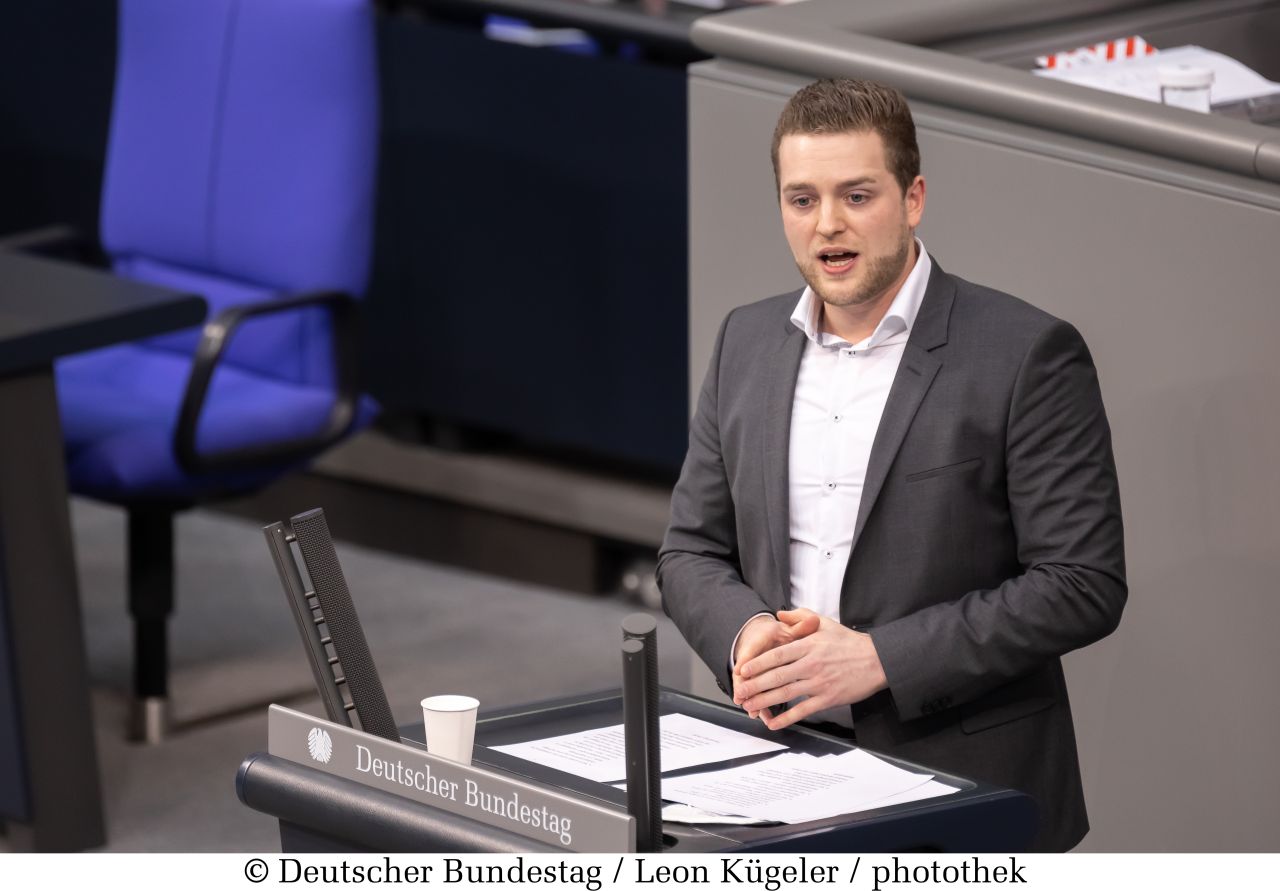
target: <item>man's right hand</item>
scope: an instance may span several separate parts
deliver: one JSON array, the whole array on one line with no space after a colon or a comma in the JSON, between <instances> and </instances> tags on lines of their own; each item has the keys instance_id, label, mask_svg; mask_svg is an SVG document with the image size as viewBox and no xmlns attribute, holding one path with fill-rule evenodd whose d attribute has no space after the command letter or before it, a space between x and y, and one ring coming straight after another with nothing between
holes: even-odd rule
<instances>
[{"instance_id":1,"label":"man's right hand","mask_svg":"<svg viewBox=\"0 0 1280 891\"><path fill-rule=\"evenodd\" d=\"M750 620L740 632L734 654L734 670L732 678L734 689L734 701L740 705L739 686L742 679L737 668L759 655L778 646L803 638L818 630L820 623L818 615L810 615L792 625L784 623L770 615L759 615ZM748 712L751 718L757 717L759 712Z\"/></svg>"}]
</instances>

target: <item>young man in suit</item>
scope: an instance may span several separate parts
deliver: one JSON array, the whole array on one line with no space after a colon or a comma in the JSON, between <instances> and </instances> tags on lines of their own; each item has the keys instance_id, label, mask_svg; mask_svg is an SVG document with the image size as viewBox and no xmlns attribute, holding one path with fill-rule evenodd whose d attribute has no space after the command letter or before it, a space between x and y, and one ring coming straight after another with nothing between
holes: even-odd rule
<instances>
[{"instance_id":1,"label":"young man in suit","mask_svg":"<svg viewBox=\"0 0 1280 891\"><path fill-rule=\"evenodd\" d=\"M694 419L657 571L666 609L736 703L774 730L802 720L854 737L865 747L1029 793L1041 808L1034 850L1067 850L1088 830L1061 656L1114 630L1126 599L1121 514L1108 426L1091 356L1076 329L1015 298L943 273L915 236L927 198L913 121L901 93L865 80L811 83L788 101L775 130L772 152L784 232L807 288L735 309L721 327Z\"/></svg>"}]
</instances>

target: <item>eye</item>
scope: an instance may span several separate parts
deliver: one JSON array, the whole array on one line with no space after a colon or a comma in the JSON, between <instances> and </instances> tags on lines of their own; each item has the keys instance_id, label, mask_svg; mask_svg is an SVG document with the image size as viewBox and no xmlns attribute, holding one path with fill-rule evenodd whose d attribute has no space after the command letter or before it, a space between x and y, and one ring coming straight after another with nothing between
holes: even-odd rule
<instances>
[{"instance_id":1,"label":"eye","mask_svg":"<svg viewBox=\"0 0 1280 891\"><path fill-rule=\"evenodd\" d=\"M791 200L794 207L801 208L806 208L812 206L813 199L808 196L797 196Z\"/></svg>"},{"instance_id":2,"label":"eye","mask_svg":"<svg viewBox=\"0 0 1280 891\"><path fill-rule=\"evenodd\" d=\"M864 193L857 192L859 193L852 193L847 196L847 201L852 204L857 205L865 204L869 200L870 196Z\"/></svg>"}]
</instances>

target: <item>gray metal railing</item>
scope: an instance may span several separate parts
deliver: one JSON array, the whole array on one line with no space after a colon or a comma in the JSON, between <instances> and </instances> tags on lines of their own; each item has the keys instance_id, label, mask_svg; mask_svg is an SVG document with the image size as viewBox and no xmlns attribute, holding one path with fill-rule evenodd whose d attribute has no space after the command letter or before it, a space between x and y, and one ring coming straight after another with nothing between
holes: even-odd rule
<instances>
[{"instance_id":1,"label":"gray metal railing","mask_svg":"<svg viewBox=\"0 0 1280 891\"><path fill-rule=\"evenodd\" d=\"M1066 5L1054 2L1037 11L1013 0L979 0L945 5L964 9L976 18L960 18L962 13L931 0L911 0L877 19L861 4L840 0L811 0L805 3L704 17L695 24L691 35L697 47L726 59L779 69L814 77L859 77L893 84L914 99L1085 138L1280 183L1280 133L1245 121L1184 111L1137 99L1037 77L1029 73L858 32L871 27L899 39L927 40L955 36L985 22L985 26L1042 23L1055 14L1061 17ZM1098 12L1142 5L1134 2L1071 3L1073 17L1096 6ZM909 25L908 11L927 21Z\"/></svg>"}]
</instances>

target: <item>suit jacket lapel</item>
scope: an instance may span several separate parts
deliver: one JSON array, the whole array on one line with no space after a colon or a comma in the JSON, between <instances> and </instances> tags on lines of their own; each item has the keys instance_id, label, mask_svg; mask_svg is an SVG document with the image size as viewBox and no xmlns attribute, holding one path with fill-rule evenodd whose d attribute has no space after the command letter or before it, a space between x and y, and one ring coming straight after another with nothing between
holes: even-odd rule
<instances>
[{"instance_id":1,"label":"suit jacket lapel","mask_svg":"<svg viewBox=\"0 0 1280 891\"><path fill-rule=\"evenodd\" d=\"M779 577L778 581L782 604L790 606L790 571L789 452L792 405L801 359L808 341L804 334L788 319L777 343L765 345L775 353L768 368L763 417L763 462L766 511L770 542Z\"/></svg>"},{"instance_id":2,"label":"suit jacket lapel","mask_svg":"<svg viewBox=\"0 0 1280 891\"><path fill-rule=\"evenodd\" d=\"M935 263L919 311L883 411L870 454L854 532L851 553L856 549L859 539L918 409L942 364L941 359L931 351L946 343L948 324L955 291L954 281Z\"/></svg>"}]
</instances>

